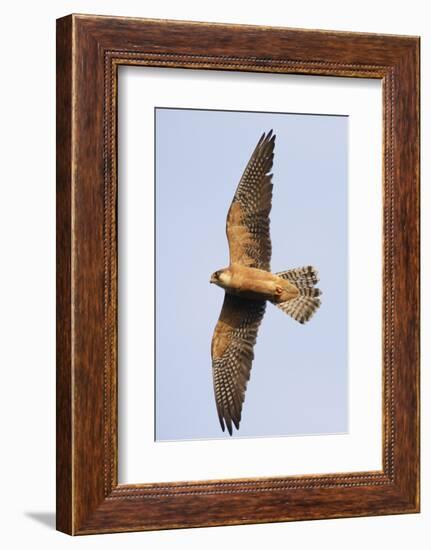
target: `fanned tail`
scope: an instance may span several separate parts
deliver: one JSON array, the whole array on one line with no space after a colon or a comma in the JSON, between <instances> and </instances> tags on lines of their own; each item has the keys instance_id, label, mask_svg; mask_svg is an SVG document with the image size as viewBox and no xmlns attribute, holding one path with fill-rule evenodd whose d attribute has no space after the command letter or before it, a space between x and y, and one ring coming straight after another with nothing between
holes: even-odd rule
<instances>
[{"instance_id":1,"label":"fanned tail","mask_svg":"<svg viewBox=\"0 0 431 550\"><path fill-rule=\"evenodd\" d=\"M302 324L308 321L314 314L321 304L319 297L322 291L314 286L319 280L317 270L311 266L307 266L276 273L280 277L287 280L298 288L299 294L297 297L283 302L272 302L278 307L297 321Z\"/></svg>"}]
</instances>

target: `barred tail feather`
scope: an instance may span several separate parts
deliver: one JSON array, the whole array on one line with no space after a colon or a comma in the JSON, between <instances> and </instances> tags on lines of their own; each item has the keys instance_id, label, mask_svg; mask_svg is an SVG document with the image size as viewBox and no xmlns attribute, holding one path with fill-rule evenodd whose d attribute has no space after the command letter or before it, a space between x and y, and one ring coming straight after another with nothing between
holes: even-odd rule
<instances>
[{"instance_id":1,"label":"barred tail feather","mask_svg":"<svg viewBox=\"0 0 431 550\"><path fill-rule=\"evenodd\" d=\"M313 266L307 266L276 273L276 275L280 277L288 280L294 284L299 288L300 286L308 288L312 287L319 281L318 272Z\"/></svg>"},{"instance_id":2,"label":"barred tail feather","mask_svg":"<svg viewBox=\"0 0 431 550\"><path fill-rule=\"evenodd\" d=\"M311 266L297 268L275 274L280 277L287 280L293 284L298 288L300 294L295 298L280 303L272 302L279 308L301 324L305 323L310 319L321 304L319 297L321 293L320 289L313 287L319 280L317 270Z\"/></svg>"},{"instance_id":3,"label":"barred tail feather","mask_svg":"<svg viewBox=\"0 0 431 550\"><path fill-rule=\"evenodd\" d=\"M298 297L284 302L278 303L273 302L276 306L300 323L303 324L308 321L319 307L321 303L320 298L311 298L307 296L299 295Z\"/></svg>"}]
</instances>

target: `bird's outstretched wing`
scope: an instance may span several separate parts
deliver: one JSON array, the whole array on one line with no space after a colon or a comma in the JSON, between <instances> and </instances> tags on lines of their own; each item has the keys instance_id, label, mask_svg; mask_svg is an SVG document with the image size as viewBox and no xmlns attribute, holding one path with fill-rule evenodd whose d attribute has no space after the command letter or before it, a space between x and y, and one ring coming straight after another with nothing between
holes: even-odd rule
<instances>
[{"instance_id":1,"label":"bird's outstretched wing","mask_svg":"<svg viewBox=\"0 0 431 550\"><path fill-rule=\"evenodd\" d=\"M266 308L266 301L244 299L240 297L225 293L224 303L214 333L211 346L214 390L218 414L221 426L224 432L226 423L228 431L232 436L232 421L238 430L241 417L242 406L244 401L246 386L249 379L258 329Z\"/></svg>"},{"instance_id":2,"label":"bird's outstretched wing","mask_svg":"<svg viewBox=\"0 0 431 550\"><path fill-rule=\"evenodd\" d=\"M270 224L269 215L271 209L272 187L270 171L273 163L275 136L271 131L266 135L262 135L245 169L236 191L227 216L226 229L230 254L230 263L236 263L269 271L271 256Z\"/></svg>"}]
</instances>

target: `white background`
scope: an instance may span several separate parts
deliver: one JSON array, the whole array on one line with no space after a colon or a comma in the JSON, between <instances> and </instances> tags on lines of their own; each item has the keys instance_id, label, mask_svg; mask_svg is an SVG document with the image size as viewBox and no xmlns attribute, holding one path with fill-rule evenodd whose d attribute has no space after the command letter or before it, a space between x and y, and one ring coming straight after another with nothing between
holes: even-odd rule
<instances>
[{"instance_id":1,"label":"white background","mask_svg":"<svg viewBox=\"0 0 431 550\"><path fill-rule=\"evenodd\" d=\"M55 215L55 18L73 12L155 17L359 31L413 34L422 35L422 151L431 151L430 96L431 33L427 3L413 0L350 3L340 0L256 3L226 0L204 3L196 0L143 2L129 0L29 2L17 1L3 5L1 38L3 56L0 116L2 164L0 213L2 262L0 293L2 347L1 422L1 541L4 548L37 547L57 550L65 547L94 548L202 548L230 548L240 544L248 548L273 547L351 549L386 546L392 549L428 549L430 538L425 536L431 521L430 480L430 338L424 338L422 347L423 425L422 456L422 515L336 520L86 537L73 539L53 530L54 495L55 330L54 285ZM430 237L431 194L429 162L423 154L422 182L423 302L423 334L431 334L430 288L425 282L431 280Z\"/></svg>"},{"instance_id":2,"label":"white background","mask_svg":"<svg viewBox=\"0 0 431 550\"><path fill-rule=\"evenodd\" d=\"M382 91L380 81L340 78L304 77L293 75L230 74L208 71L201 73L180 70L133 67L120 70L119 99L119 233L120 245L119 324L119 481L126 483L291 475L318 473L378 470L382 469L381 452L381 281L382 243L378 237L382 232L382 203L381 182ZM153 342L154 312L148 297L148 289L153 287L152 270L147 259L153 257L154 234L153 185L141 185L153 181L154 127L154 105L266 111L316 112L330 114L349 114L348 147L348 406L349 424L348 433L337 435L235 439L231 440L154 442L154 397ZM368 289L365 301L358 290L364 286ZM367 209L367 223L364 228L363 213ZM146 334L143 342L142 326ZM228 455L230 460L219 460Z\"/></svg>"}]
</instances>

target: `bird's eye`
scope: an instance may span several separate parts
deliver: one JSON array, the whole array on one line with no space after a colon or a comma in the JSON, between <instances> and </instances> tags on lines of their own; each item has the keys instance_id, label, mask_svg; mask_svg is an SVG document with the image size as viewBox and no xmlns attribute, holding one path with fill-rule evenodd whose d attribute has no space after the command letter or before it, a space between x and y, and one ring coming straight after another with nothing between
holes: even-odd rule
<instances>
[{"instance_id":1,"label":"bird's eye","mask_svg":"<svg viewBox=\"0 0 431 550\"><path fill-rule=\"evenodd\" d=\"M220 273L220 271L216 271L214 274L215 278L217 278L218 280Z\"/></svg>"}]
</instances>

